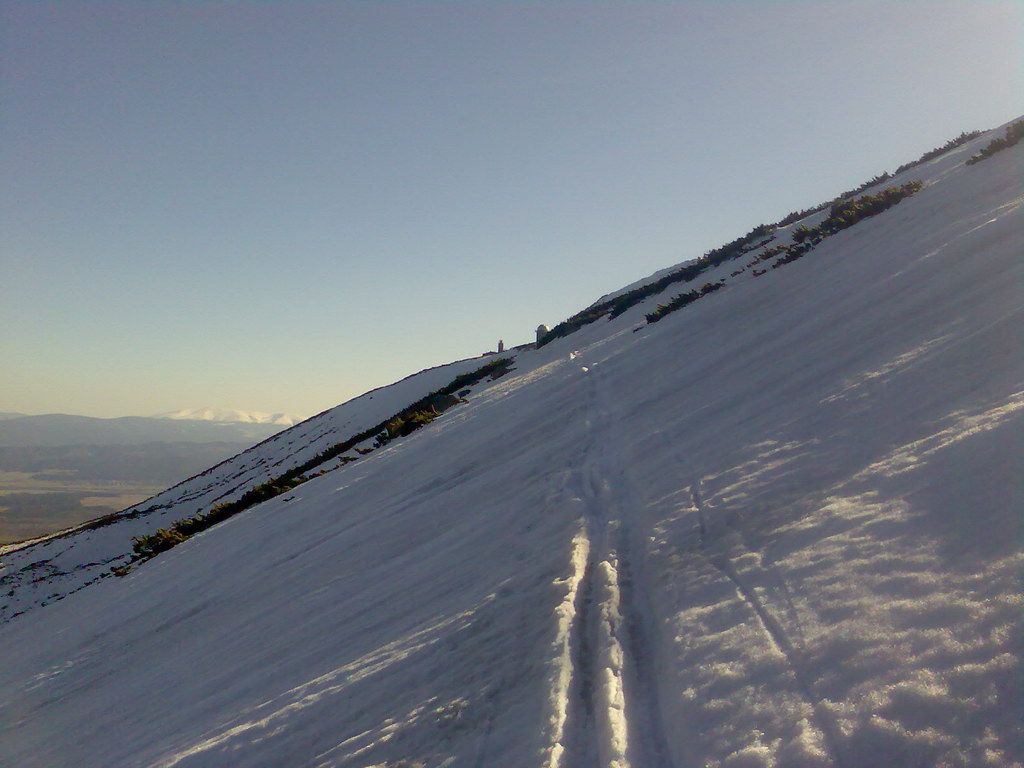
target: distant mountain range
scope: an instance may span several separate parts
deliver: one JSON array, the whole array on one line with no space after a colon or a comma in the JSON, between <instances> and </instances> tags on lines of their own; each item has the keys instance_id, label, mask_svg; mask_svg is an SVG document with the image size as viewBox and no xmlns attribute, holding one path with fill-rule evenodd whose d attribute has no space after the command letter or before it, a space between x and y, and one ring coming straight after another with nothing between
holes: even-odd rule
<instances>
[{"instance_id":1,"label":"distant mountain range","mask_svg":"<svg viewBox=\"0 0 1024 768\"><path fill-rule=\"evenodd\" d=\"M25 447L87 445L139 445L149 443L185 442L190 443L226 442L251 444L271 436L295 422L283 414L249 414L239 411L217 411L206 409L197 411L183 411L158 417L126 417L106 419L64 414L51 414L5 418L0 423L0 447ZM233 414L242 418L231 420L218 418L214 414ZM184 414L189 413L212 415L191 418Z\"/></svg>"},{"instance_id":2,"label":"distant mountain range","mask_svg":"<svg viewBox=\"0 0 1024 768\"><path fill-rule=\"evenodd\" d=\"M280 413L271 414L230 409L206 408L196 408L158 414L152 418L164 419L253 424L281 425L285 427L292 426L300 421L299 417L290 414Z\"/></svg>"}]
</instances>

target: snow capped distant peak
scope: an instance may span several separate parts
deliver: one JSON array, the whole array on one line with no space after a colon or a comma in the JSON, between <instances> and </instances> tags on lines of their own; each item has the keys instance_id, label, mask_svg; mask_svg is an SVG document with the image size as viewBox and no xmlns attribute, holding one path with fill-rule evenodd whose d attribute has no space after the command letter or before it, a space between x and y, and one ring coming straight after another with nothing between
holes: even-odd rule
<instances>
[{"instance_id":1,"label":"snow capped distant peak","mask_svg":"<svg viewBox=\"0 0 1024 768\"><path fill-rule=\"evenodd\" d=\"M285 426L291 426L302 420L298 416L282 413L276 413L272 414L231 409L211 408L196 408L158 414L154 418L181 420L194 420L220 422L262 424L269 424Z\"/></svg>"}]
</instances>

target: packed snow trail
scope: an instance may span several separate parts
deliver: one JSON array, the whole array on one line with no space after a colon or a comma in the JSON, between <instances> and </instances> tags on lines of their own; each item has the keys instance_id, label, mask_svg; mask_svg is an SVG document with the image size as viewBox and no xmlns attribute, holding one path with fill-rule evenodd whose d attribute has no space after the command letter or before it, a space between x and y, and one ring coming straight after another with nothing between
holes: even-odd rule
<instances>
[{"instance_id":1,"label":"packed snow trail","mask_svg":"<svg viewBox=\"0 0 1024 768\"><path fill-rule=\"evenodd\" d=\"M579 365L581 376L591 376L584 382L582 443L570 472L567 490L583 505L582 536L586 544L586 557L576 594L570 642L570 683L565 720L564 748L558 764L559 768L582 768L589 765L616 768L627 768L627 716L622 688L624 658L617 634L619 619L619 597L614 579L614 556L609 547L609 528L618 523L609 504L606 463L604 456L608 439L607 413L600 408L590 367ZM575 351L570 358L576 360L579 355Z\"/></svg>"},{"instance_id":2,"label":"packed snow trail","mask_svg":"<svg viewBox=\"0 0 1024 768\"><path fill-rule=\"evenodd\" d=\"M638 593L647 593L641 584L638 588L631 550L639 522L636 518L639 505L625 473L626 463L620 452L621 440L613 413L615 398L609 393L603 367L576 352L572 355L586 379L585 441L579 452L579 465L572 469L569 487L584 504L584 536L587 556L575 595L573 632L570 640L572 669L563 751L555 765L571 768L585 768L596 765L611 768L658 768L671 765L658 702L647 614L638 606Z\"/></svg>"}]
</instances>

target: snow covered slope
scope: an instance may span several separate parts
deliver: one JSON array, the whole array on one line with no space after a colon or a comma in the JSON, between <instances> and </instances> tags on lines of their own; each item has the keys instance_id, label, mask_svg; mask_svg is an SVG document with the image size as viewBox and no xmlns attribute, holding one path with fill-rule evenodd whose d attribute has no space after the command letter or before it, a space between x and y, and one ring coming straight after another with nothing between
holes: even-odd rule
<instances>
[{"instance_id":1,"label":"snow covered slope","mask_svg":"<svg viewBox=\"0 0 1024 768\"><path fill-rule=\"evenodd\" d=\"M516 368L428 426L230 519L143 564L123 579L109 578L0 626L0 764L22 766L541 766L725 767L1021 766L1024 762L1021 722L1021 440L1024 417L1022 350L1024 147L1018 146L971 167L962 164L987 136L885 183L924 180L925 188L888 211L826 239L806 257L755 278L742 262L726 263L706 279L727 278L723 288L649 326L642 318L675 290L516 357ZM364 427L482 361L469 361L380 390L394 400L372 415L360 399L304 423L171 493L149 514L3 556L10 576L39 561L67 574L124 546L144 526L163 525L300 461L328 435ZM21 577L8 598L21 611L47 599ZM68 574L44 588L65 592L82 581Z\"/></svg>"},{"instance_id":2,"label":"snow covered slope","mask_svg":"<svg viewBox=\"0 0 1024 768\"><path fill-rule=\"evenodd\" d=\"M121 513L70 529L66 532L25 544L0 546L4 567L0 576L0 621L5 621L35 607L46 605L111 575L110 567L129 559L133 538L143 536L212 506L239 498L244 492L309 460L325 449L386 419L404 406L448 383L454 377L482 366L486 359L472 358L419 372L394 384L367 393L275 435L253 447Z\"/></svg>"}]
</instances>

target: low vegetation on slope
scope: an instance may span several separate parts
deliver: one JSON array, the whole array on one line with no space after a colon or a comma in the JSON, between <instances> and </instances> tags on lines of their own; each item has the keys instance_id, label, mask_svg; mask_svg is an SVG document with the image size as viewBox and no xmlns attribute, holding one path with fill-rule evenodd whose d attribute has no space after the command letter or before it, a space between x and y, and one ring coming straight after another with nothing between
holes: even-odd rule
<instances>
[{"instance_id":1,"label":"low vegetation on slope","mask_svg":"<svg viewBox=\"0 0 1024 768\"><path fill-rule=\"evenodd\" d=\"M317 467L335 458L341 457L341 464L357 461L355 457L342 455L366 441L374 439L374 447L381 447L428 424L447 410L463 401L455 394L489 377L494 379L510 371L512 358L499 358L475 370L455 377L450 383L418 400L382 422L324 450L312 458L261 484L249 489L237 499L214 506L209 511L177 521L168 527L133 539L133 557L129 563L112 567L112 572L120 576L126 575L134 566L176 546L189 538L258 504L282 494L327 471L313 472Z\"/></svg>"},{"instance_id":2,"label":"low vegetation on slope","mask_svg":"<svg viewBox=\"0 0 1024 768\"><path fill-rule=\"evenodd\" d=\"M966 165L972 165L990 157L995 154L1017 144L1024 136L1024 120L1018 120L1008 126L1005 135L1001 138L997 138L981 149L979 153L973 156L966 161Z\"/></svg>"},{"instance_id":3,"label":"low vegetation on slope","mask_svg":"<svg viewBox=\"0 0 1024 768\"><path fill-rule=\"evenodd\" d=\"M771 241L773 228L765 225L759 225L745 235L717 249L710 251L699 259L652 282L590 307L560 323L553 328L540 340L539 345L543 346L557 338L566 336L604 316L613 319L650 296L661 292L676 282L691 282L708 270L728 260L737 258Z\"/></svg>"},{"instance_id":4,"label":"low vegetation on slope","mask_svg":"<svg viewBox=\"0 0 1024 768\"><path fill-rule=\"evenodd\" d=\"M917 159L899 166L893 173L884 172L829 201L807 209L792 212L774 224L759 225L742 237L707 253L699 259L649 283L587 308L558 324L539 340L539 346L543 346L558 338L566 336L603 317L613 319L650 296L657 295L675 283L693 281L707 271L729 260L738 258L771 242L777 230L830 207L829 230L820 230L822 238L889 207L921 187L908 191L913 182L894 189L902 190L894 200L888 190L878 194L852 199L866 189L884 182L905 171L935 159L980 136L982 131L966 132L924 153ZM676 297L647 316L648 322L654 322L669 312L687 305L709 292L702 288ZM1008 128L1007 138L994 141L981 154L985 156L1017 143L1024 132L1024 121L1019 121ZM788 257L783 263L794 260L808 251L781 245L773 254ZM799 229L797 236L812 240L814 236ZM970 164L984 158L980 155L966 162ZM764 274L755 270L755 275Z\"/></svg>"},{"instance_id":5,"label":"low vegetation on slope","mask_svg":"<svg viewBox=\"0 0 1024 768\"><path fill-rule=\"evenodd\" d=\"M792 212L777 223L777 227L787 226L798 221L828 208L837 201L849 198L871 187L884 182L908 170L940 157L945 154L980 136L984 132L976 131L965 132L939 146L925 152L918 159L902 164L891 173L885 171L860 185L856 188L840 195L832 201L822 203L807 209Z\"/></svg>"},{"instance_id":6,"label":"low vegetation on slope","mask_svg":"<svg viewBox=\"0 0 1024 768\"><path fill-rule=\"evenodd\" d=\"M656 322L666 315L672 312L687 306L702 297L723 287L722 281L714 283L705 283L699 291L692 291L677 296L664 305L659 304L655 311L646 315L647 322L652 323Z\"/></svg>"},{"instance_id":7,"label":"low vegetation on slope","mask_svg":"<svg viewBox=\"0 0 1024 768\"><path fill-rule=\"evenodd\" d=\"M884 211L923 188L922 181L912 181L897 187L892 187L873 195L865 195L852 200L841 200L832 204L828 218L815 228L800 226L792 234L793 244L776 246L763 252L752 264L778 257L770 266L774 269L801 258L826 238L852 226L861 221ZM666 304L661 304L652 312L645 315L648 323L656 322L666 315L691 304L698 299L722 287L723 282L705 284L699 292L693 291L677 296ZM768 270L754 270L753 274L756 278Z\"/></svg>"}]
</instances>

